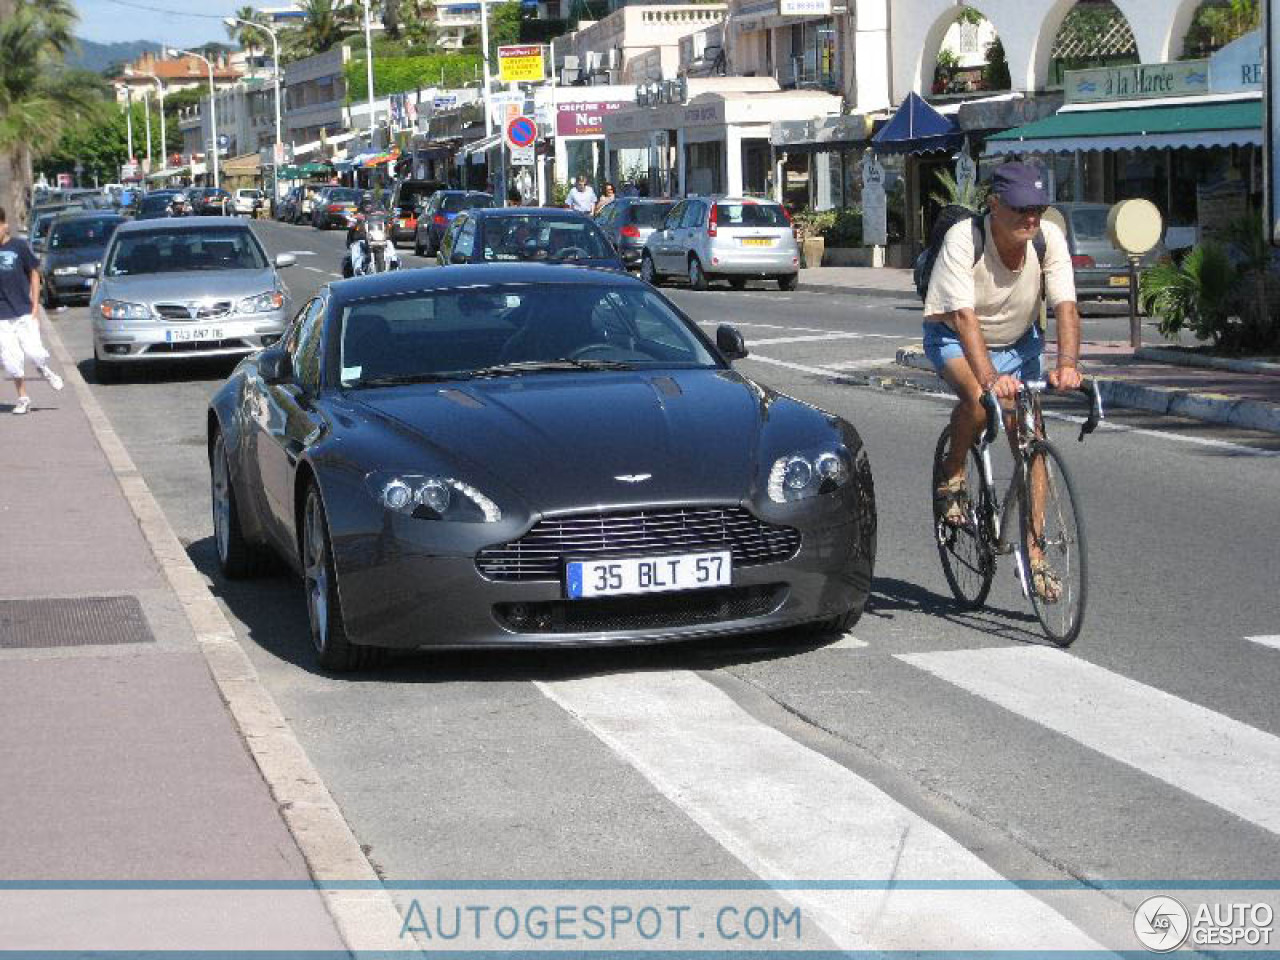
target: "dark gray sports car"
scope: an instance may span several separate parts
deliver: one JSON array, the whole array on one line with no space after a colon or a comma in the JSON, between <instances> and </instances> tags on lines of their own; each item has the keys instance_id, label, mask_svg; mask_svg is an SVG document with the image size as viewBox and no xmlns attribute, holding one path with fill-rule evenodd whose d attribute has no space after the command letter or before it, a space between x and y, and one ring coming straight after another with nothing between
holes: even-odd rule
<instances>
[{"instance_id":1,"label":"dark gray sports car","mask_svg":"<svg viewBox=\"0 0 1280 960\"><path fill-rule=\"evenodd\" d=\"M221 570L230 577L250 575L264 548L284 556L303 576L312 637L323 667L353 670L377 648L617 644L672 640L807 625L840 630L858 618L868 595L875 552L876 515L871 471L858 434L849 422L758 385L730 368L746 352L740 333L721 326L714 345L658 291L628 276L574 267L516 264L409 270L330 284L297 314L280 344L243 360L210 403L208 433L214 523Z\"/></svg>"}]
</instances>

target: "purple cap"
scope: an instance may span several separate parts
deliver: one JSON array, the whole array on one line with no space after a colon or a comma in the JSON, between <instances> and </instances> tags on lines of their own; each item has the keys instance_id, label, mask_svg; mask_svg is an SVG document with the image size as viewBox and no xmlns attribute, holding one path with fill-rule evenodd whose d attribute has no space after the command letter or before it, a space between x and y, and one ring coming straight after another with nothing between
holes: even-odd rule
<instances>
[{"instance_id":1,"label":"purple cap","mask_svg":"<svg viewBox=\"0 0 1280 960\"><path fill-rule=\"evenodd\" d=\"M1051 202L1044 185L1044 175L1039 168L1022 162L1007 162L996 167L991 179L991 191L999 197L1005 206L1017 207L1048 206Z\"/></svg>"}]
</instances>

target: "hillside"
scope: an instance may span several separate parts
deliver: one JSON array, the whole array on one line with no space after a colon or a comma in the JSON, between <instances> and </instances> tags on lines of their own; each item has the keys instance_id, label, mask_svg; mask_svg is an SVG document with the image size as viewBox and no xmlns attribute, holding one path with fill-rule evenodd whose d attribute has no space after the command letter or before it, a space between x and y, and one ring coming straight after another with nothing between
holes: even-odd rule
<instances>
[{"instance_id":1,"label":"hillside","mask_svg":"<svg viewBox=\"0 0 1280 960\"><path fill-rule=\"evenodd\" d=\"M105 44L77 38L77 48L67 55L67 66L88 70L96 73L102 71L112 64L132 61L145 51L158 51L163 47L160 43L149 41L136 41Z\"/></svg>"}]
</instances>

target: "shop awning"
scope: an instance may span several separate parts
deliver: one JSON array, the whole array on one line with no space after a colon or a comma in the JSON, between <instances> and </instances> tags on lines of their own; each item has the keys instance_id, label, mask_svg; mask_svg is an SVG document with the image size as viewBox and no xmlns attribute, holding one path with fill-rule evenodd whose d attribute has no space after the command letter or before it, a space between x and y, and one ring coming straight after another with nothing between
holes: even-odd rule
<instances>
[{"instance_id":1,"label":"shop awning","mask_svg":"<svg viewBox=\"0 0 1280 960\"><path fill-rule=\"evenodd\" d=\"M499 144L502 136L498 134L494 134L487 137L463 145L458 152L460 156L472 155L485 153Z\"/></svg>"},{"instance_id":2,"label":"shop awning","mask_svg":"<svg viewBox=\"0 0 1280 960\"><path fill-rule=\"evenodd\" d=\"M1017 153L1051 153L1096 150L1127 150L1240 146L1261 146L1263 141L1261 100L1249 100L1132 108L1064 111L1027 125L998 133L987 138L986 155Z\"/></svg>"},{"instance_id":3,"label":"shop awning","mask_svg":"<svg viewBox=\"0 0 1280 960\"><path fill-rule=\"evenodd\" d=\"M872 149L882 153L905 153L912 154L936 151L951 151L962 145L964 135L954 120L941 114L915 93L910 92L894 114L872 138Z\"/></svg>"},{"instance_id":4,"label":"shop awning","mask_svg":"<svg viewBox=\"0 0 1280 960\"><path fill-rule=\"evenodd\" d=\"M226 159L222 164L222 173L229 176L250 176L257 175L261 168L261 158L259 154L255 153L241 155Z\"/></svg>"},{"instance_id":5,"label":"shop awning","mask_svg":"<svg viewBox=\"0 0 1280 960\"><path fill-rule=\"evenodd\" d=\"M333 170L331 164L313 162L299 165L282 166L279 175L279 179L300 179L310 176L326 176L332 174Z\"/></svg>"}]
</instances>

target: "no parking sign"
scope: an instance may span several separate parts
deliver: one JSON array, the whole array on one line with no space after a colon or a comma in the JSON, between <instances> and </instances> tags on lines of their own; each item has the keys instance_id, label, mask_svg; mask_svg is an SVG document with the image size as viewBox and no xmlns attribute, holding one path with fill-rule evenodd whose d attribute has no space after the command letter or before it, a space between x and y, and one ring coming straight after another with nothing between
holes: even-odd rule
<instances>
[{"instance_id":1,"label":"no parking sign","mask_svg":"<svg viewBox=\"0 0 1280 960\"><path fill-rule=\"evenodd\" d=\"M537 124L533 118L526 116L518 116L509 120L505 127L505 138L508 145L513 149L529 148L533 146L537 138L538 132Z\"/></svg>"}]
</instances>

